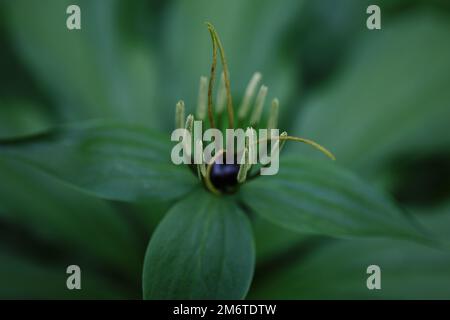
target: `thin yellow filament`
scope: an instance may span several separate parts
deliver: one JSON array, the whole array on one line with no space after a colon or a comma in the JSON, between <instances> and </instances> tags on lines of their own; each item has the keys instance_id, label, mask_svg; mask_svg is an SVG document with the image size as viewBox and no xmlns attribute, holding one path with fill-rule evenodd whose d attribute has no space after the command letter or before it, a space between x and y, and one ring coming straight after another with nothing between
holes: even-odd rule
<instances>
[{"instance_id":1,"label":"thin yellow filament","mask_svg":"<svg viewBox=\"0 0 450 320\"><path fill-rule=\"evenodd\" d=\"M207 25L210 33L213 38L213 43L215 40L220 53L224 76L225 80L225 84L227 95L227 101L228 123L228 128L234 128L234 112L232 104L232 100L230 84L228 67L224 50L222 44L218 35L214 27L211 23L207 22Z\"/></svg>"},{"instance_id":2,"label":"thin yellow filament","mask_svg":"<svg viewBox=\"0 0 450 320\"><path fill-rule=\"evenodd\" d=\"M215 78L215 74L217 62L217 48L216 41L213 29L212 30L209 24L208 27L211 37L213 53L213 58L211 66L210 76L208 88L208 115L211 129L215 127L214 122L214 116L212 100L212 92Z\"/></svg>"},{"instance_id":3,"label":"thin yellow filament","mask_svg":"<svg viewBox=\"0 0 450 320\"><path fill-rule=\"evenodd\" d=\"M269 140L284 140L300 142L307 144L315 148L323 153L328 157L333 160L336 160L336 158L332 152L331 152L321 145L311 140L304 138L297 137L293 136L280 136L278 137L274 137L267 139L261 139L257 141L258 144Z\"/></svg>"}]
</instances>

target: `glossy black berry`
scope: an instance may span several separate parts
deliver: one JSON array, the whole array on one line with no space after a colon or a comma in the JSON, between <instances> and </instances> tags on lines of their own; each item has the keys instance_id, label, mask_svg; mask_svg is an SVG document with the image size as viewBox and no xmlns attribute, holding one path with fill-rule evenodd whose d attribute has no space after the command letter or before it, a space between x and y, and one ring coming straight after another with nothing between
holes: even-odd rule
<instances>
[{"instance_id":1,"label":"glossy black berry","mask_svg":"<svg viewBox=\"0 0 450 320\"><path fill-rule=\"evenodd\" d=\"M211 168L210 177L211 182L215 188L225 193L230 193L236 190L238 183L237 178L240 166L239 164L236 164L236 160L234 164L228 164L224 163L222 164L218 163L214 163Z\"/></svg>"}]
</instances>

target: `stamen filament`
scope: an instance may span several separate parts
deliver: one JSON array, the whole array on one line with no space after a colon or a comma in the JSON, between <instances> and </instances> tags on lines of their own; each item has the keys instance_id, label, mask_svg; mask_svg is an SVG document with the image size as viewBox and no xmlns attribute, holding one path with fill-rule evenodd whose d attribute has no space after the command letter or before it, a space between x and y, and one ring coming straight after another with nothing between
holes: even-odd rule
<instances>
[{"instance_id":1,"label":"stamen filament","mask_svg":"<svg viewBox=\"0 0 450 320\"><path fill-rule=\"evenodd\" d=\"M272 102L270 113L268 120L267 127L268 130L275 129L277 128L278 124L278 118L279 106L279 102L277 98L274 98Z\"/></svg>"},{"instance_id":2,"label":"stamen filament","mask_svg":"<svg viewBox=\"0 0 450 320\"><path fill-rule=\"evenodd\" d=\"M280 139L278 140L282 140L281 141L279 145L279 151L280 153L283 148L287 140L287 139L284 138L289 135L287 133L286 131L285 131L280 134Z\"/></svg>"},{"instance_id":3,"label":"stamen filament","mask_svg":"<svg viewBox=\"0 0 450 320\"><path fill-rule=\"evenodd\" d=\"M257 72L253 74L253 75L247 86L243 100L239 109L238 118L241 121L245 119L250 109L251 103L256 90L256 88L258 84L261 79L261 73Z\"/></svg>"},{"instance_id":4,"label":"stamen filament","mask_svg":"<svg viewBox=\"0 0 450 320\"><path fill-rule=\"evenodd\" d=\"M184 101L182 100L180 100L176 105L175 124L176 128L183 128L185 123L185 108Z\"/></svg>"},{"instance_id":5,"label":"stamen filament","mask_svg":"<svg viewBox=\"0 0 450 320\"><path fill-rule=\"evenodd\" d=\"M183 149L187 152L183 154L187 161L190 162L192 157L191 150L190 145L191 147L191 141L189 141L189 144L186 148L187 134L187 133L192 134L193 123L194 121L194 116L191 114L187 116L185 124L185 128L186 130L183 136L183 140L184 142Z\"/></svg>"},{"instance_id":6,"label":"stamen filament","mask_svg":"<svg viewBox=\"0 0 450 320\"><path fill-rule=\"evenodd\" d=\"M249 159L249 163L252 164L256 164L257 160L257 151L255 147L258 144L254 143L257 142L256 130L255 129L251 127L247 127L246 132L246 134L245 147L248 148Z\"/></svg>"},{"instance_id":7,"label":"stamen filament","mask_svg":"<svg viewBox=\"0 0 450 320\"><path fill-rule=\"evenodd\" d=\"M203 177L207 176L206 175L206 164L204 163L202 163L198 166L200 166L200 171Z\"/></svg>"},{"instance_id":8,"label":"stamen filament","mask_svg":"<svg viewBox=\"0 0 450 320\"><path fill-rule=\"evenodd\" d=\"M241 162L237 177L237 179L238 183L242 184L243 183L246 181L247 174L251 166L250 164L249 157L249 151L247 147L246 147L243 152L242 159L241 157Z\"/></svg>"},{"instance_id":9,"label":"stamen filament","mask_svg":"<svg viewBox=\"0 0 450 320\"><path fill-rule=\"evenodd\" d=\"M199 91L198 97L197 112L197 119L202 121L205 119L207 110L207 101L208 85L208 81L207 77L203 76L201 78L200 76Z\"/></svg>"},{"instance_id":10,"label":"stamen filament","mask_svg":"<svg viewBox=\"0 0 450 320\"><path fill-rule=\"evenodd\" d=\"M189 114L186 119L185 125L185 129L190 133L192 133L192 129L194 120L194 116L191 114Z\"/></svg>"},{"instance_id":11,"label":"stamen filament","mask_svg":"<svg viewBox=\"0 0 450 320\"><path fill-rule=\"evenodd\" d=\"M225 149L221 149L211 158L206 168L205 180L205 185L209 191L210 190L213 193L217 195L221 194L221 193L213 184L210 178L211 174L212 167L218 158L222 156L225 152Z\"/></svg>"},{"instance_id":12,"label":"stamen filament","mask_svg":"<svg viewBox=\"0 0 450 320\"><path fill-rule=\"evenodd\" d=\"M195 159L200 160L202 160L198 163L197 164L197 174L199 179L202 180L203 172L202 173L203 155L203 144L202 140L199 139L195 141L195 154L194 161L195 163Z\"/></svg>"},{"instance_id":13,"label":"stamen filament","mask_svg":"<svg viewBox=\"0 0 450 320\"><path fill-rule=\"evenodd\" d=\"M267 86L262 85L257 95L254 108L250 119L250 125L252 126L256 126L259 122L261 118L262 113L264 104L268 90Z\"/></svg>"}]
</instances>

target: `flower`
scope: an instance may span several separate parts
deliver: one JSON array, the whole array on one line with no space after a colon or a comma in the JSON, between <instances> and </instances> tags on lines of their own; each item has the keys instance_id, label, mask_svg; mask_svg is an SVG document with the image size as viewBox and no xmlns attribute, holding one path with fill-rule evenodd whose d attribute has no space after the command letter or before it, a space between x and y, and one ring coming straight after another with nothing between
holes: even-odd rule
<instances>
[{"instance_id":1,"label":"flower","mask_svg":"<svg viewBox=\"0 0 450 320\"><path fill-rule=\"evenodd\" d=\"M227 62L224 49L217 32L211 23L207 23L212 42L212 61L210 78L201 75L200 80L196 119L205 122L207 117L209 127L223 131L227 128L246 128L248 135L245 140L245 146L234 152L232 163L218 161L228 150L219 150L209 159L207 164L203 163L196 164L196 170L189 160L189 165L198 176L208 190L214 194L229 193L235 192L240 184L245 183L248 175L250 179L259 176L257 172L251 172L252 164L249 160L254 146L261 144L262 140L250 139L255 136L255 128L264 128L262 121L262 114L268 90L267 86L261 85L255 98L256 91L262 76L259 72L254 73L247 87L238 112L237 122L235 118ZM272 140L271 155L280 151L287 140L305 143L314 147L335 161L334 155L324 147L311 140L298 137L289 136L284 130L279 136L271 136L263 140ZM191 134L194 115L190 114L185 120L185 102L181 100L176 104L175 119L176 128L183 128ZM279 101L275 97L271 104L270 113L265 126L267 130L278 128ZM223 69L220 79L220 83L215 105L213 101L213 90L217 65L217 50L219 50ZM203 156L203 139L197 139L192 143ZM226 106L228 119L224 119L223 114ZM187 155L191 158L192 154Z\"/></svg>"}]
</instances>

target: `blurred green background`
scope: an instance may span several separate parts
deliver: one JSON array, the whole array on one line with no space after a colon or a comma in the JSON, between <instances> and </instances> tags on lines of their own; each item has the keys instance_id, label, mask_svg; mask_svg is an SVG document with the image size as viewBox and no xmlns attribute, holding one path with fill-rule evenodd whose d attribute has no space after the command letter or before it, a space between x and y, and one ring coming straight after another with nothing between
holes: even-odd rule
<instances>
[{"instance_id":1,"label":"blurred green background","mask_svg":"<svg viewBox=\"0 0 450 320\"><path fill-rule=\"evenodd\" d=\"M282 129L317 141L334 152L339 162L392 195L400 206L412 213L434 234L450 238L450 3L444 0L425 1L305 0L158 1L78 0L7 0L0 3L0 142L9 143L41 135L58 125L99 118L126 120L169 132L172 127L176 100L184 99L188 110L193 111L196 103L199 77L208 74L211 61L211 43L204 21L211 21L219 32L227 54L234 100L240 99L253 72L261 71L264 84L269 85L269 98L278 97L281 105ZM144 252L151 234L167 207L163 204L143 203L136 205L100 200L26 165L0 156L0 298L141 298L141 275ZM450 254L413 244L387 240L335 240L291 233L258 220L254 222L257 252L257 269L249 298L450 298ZM370 264L379 264L383 271L383 291L367 291L365 268ZM71 264L81 265L83 290L68 291L66 287L66 267ZM369 31L366 27L366 9L369 4L379 4L382 14L382 30ZM81 9L82 30L69 31L66 27L66 7L77 3ZM310 149L294 146L307 154Z\"/></svg>"}]
</instances>

